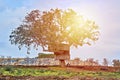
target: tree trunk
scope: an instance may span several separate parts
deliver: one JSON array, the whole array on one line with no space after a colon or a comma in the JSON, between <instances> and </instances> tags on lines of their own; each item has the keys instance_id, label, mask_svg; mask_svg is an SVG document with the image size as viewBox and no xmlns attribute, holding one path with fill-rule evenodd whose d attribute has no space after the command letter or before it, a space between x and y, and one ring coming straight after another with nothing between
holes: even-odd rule
<instances>
[{"instance_id":1,"label":"tree trunk","mask_svg":"<svg viewBox=\"0 0 120 80\"><path fill-rule=\"evenodd\" d=\"M57 60L59 60L59 64L61 67L65 67L65 60L70 60L70 57L69 50L60 50L56 52L54 52L55 58Z\"/></svg>"},{"instance_id":2,"label":"tree trunk","mask_svg":"<svg viewBox=\"0 0 120 80\"><path fill-rule=\"evenodd\" d=\"M60 61L60 65L61 67L65 67L65 60L58 60Z\"/></svg>"}]
</instances>

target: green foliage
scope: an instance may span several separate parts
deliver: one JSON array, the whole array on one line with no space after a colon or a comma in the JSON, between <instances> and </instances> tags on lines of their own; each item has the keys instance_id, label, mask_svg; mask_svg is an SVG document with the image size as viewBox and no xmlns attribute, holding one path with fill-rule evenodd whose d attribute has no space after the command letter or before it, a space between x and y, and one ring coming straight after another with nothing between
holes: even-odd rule
<instances>
[{"instance_id":1,"label":"green foliage","mask_svg":"<svg viewBox=\"0 0 120 80\"><path fill-rule=\"evenodd\" d=\"M88 71L82 70L78 71L74 71L67 69L63 69L59 68L55 69L56 68L46 69L43 68L39 69L23 68L12 68L8 67L10 68L6 67L8 68L4 67L1 67L0 70L1 75L5 75L18 76L57 76L72 77L76 77L74 76L83 77L89 77L102 78L106 78L104 79L109 80L111 78L120 78L120 72L108 72L98 71L100 72L96 71ZM10 72L11 71L13 72Z\"/></svg>"},{"instance_id":2,"label":"green foliage","mask_svg":"<svg viewBox=\"0 0 120 80\"><path fill-rule=\"evenodd\" d=\"M113 66L116 67L120 67L120 60L116 59L115 59L111 62L113 62Z\"/></svg>"},{"instance_id":3,"label":"green foliage","mask_svg":"<svg viewBox=\"0 0 120 80\"><path fill-rule=\"evenodd\" d=\"M21 49L21 47L25 46L28 50L30 50L30 46L34 46L35 50L36 48L37 50L38 46L42 46L43 50L44 50L46 46L50 45L54 45L54 47L56 47L60 44L66 43L67 44L70 46L72 45L76 47L79 45L81 46L85 44L86 44L90 45L92 41L94 41L98 40L99 30L98 32L98 27L95 23L94 21L89 20L82 18L84 17L80 15L75 12L74 10L70 9L66 10L56 9L52 9L48 11L43 11L43 12L38 10L34 10L30 12L30 13L25 16L25 19L24 19L22 24L17 28L11 32L10 38L11 44L19 45L18 46L18 48Z\"/></svg>"},{"instance_id":4,"label":"green foliage","mask_svg":"<svg viewBox=\"0 0 120 80\"><path fill-rule=\"evenodd\" d=\"M12 73L14 71L14 67L9 65L8 65L4 67L5 71L8 71Z\"/></svg>"}]
</instances>

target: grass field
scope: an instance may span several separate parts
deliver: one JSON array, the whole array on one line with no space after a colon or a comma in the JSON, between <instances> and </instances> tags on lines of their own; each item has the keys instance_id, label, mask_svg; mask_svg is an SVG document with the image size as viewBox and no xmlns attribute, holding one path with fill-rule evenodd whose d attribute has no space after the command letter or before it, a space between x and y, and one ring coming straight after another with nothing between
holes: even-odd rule
<instances>
[{"instance_id":1,"label":"grass field","mask_svg":"<svg viewBox=\"0 0 120 80\"><path fill-rule=\"evenodd\" d=\"M81 70L69 68L52 67L44 68L18 68L11 66L3 66L5 67L0 67L0 75L7 76L56 76L71 77L77 77L75 76L80 77L88 77L101 78L105 78L106 80L112 78L116 79L120 79L120 72L113 72L99 71L95 71Z\"/></svg>"}]
</instances>

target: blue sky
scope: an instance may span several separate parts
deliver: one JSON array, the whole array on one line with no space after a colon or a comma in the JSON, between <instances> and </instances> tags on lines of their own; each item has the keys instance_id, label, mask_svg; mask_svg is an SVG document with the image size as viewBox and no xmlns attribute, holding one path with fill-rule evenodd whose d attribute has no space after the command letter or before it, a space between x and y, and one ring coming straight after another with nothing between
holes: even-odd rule
<instances>
[{"instance_id":1,"label":"blue sky","mask_svg":"<svg viewBox=\"0 0 120 80\"><path fill-rule=\"evenodd\" d=\"M82 59L90 58L94 58L100 60L104 59L102 58L106 58L109 60L115 59L120 59L120 18L120 4L119 6L120 0L0 0L0 55L6 56L19 57L27 57L26 50L24 47L20 52L17 47L18 46L11 45L9 41L9 36L12 30L19 26L22 21L27 13L34 9L38 9L42 11L44 10L48 10L52 8L56 8L65 9L71 8L82 15L89 19L93 20L99 25L100 31L100 37L98 41L94 44L91 46L85 45L76 49L77 48L71 47L71 58L79 57ZM32 50L32 53L28 56L33 57L37 56L37 51ZM39 52L42 52L42 49L40 49Z\"/></svg>"}]
</instances>

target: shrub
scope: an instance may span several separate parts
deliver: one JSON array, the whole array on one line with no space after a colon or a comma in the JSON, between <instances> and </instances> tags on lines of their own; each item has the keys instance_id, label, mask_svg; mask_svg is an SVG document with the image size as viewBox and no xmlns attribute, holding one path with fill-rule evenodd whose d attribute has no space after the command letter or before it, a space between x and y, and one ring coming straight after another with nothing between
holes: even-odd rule
<instances>
[{"instance_id":1,"label":"shrub","mask_svg":"<svg viewBox=\"0 0 120 80\"><path fill-rule=\"evenodd\" d=\"M5 71L13 72L14 71L14 67L9 65L8 65L4 67Z\"/></svg>"}]
</instances>

